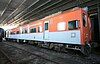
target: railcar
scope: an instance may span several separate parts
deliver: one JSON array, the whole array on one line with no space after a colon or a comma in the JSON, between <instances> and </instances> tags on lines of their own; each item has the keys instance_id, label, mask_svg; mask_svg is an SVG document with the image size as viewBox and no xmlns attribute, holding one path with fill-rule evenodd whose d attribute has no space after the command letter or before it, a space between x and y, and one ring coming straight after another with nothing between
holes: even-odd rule
<instances>
[{"instance_id":1,"label":"railcar","mask_svg":"<svg viewBox=\"0 0 100 64\"><path fill-rule=\"evenodd\" d=\"M28 24L21 26L18 27L7 31L8 32L8 36L5 38L8 39L14 40L18 42L20 41L32 43L34 44L35 43L40 46L45 46L45 45L49 47L50 49L53 48L59 50L67 48L72 49L79 50L85 54L89 54L91 46L91 26L90 19L86 11L81 8L76 8L66 11L51 15L36 21L34 21Z\"/></svg>"},{"instance_id":2,"label":"railcar","mask_svg":"<svg viewBox=\"0 0 100 64\"><path fill-rule=\"evenodd\" d=\"M5 32L4 29L0 28L0 43L4 37Z\"/></svg>"}]
</instances>

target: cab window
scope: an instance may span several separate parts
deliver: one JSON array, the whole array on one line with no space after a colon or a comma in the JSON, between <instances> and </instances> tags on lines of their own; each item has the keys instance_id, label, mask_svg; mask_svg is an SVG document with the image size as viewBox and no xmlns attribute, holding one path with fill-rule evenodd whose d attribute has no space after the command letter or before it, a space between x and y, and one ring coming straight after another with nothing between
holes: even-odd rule
<instances>
[{"instance_id":1,"label":"cab window","mask_svg":"<svg viewBox=\"0 0 100 64\"><path fill-rule=\"evenodd\" d=\"M28 33L26 29L25 32L26 33Z\"/></svg>"},{"instance_id":2,"label":"cab window","mask_svg":"<svg viewBox=\"0 0 100 64\"><path fill-rule=\"evenodd\" d=\"M78 24L79 24L77 20L72 20L74 21L69 21L68 24L68 30L73 30L78 29Z\"/></svg>"}]
</instances>

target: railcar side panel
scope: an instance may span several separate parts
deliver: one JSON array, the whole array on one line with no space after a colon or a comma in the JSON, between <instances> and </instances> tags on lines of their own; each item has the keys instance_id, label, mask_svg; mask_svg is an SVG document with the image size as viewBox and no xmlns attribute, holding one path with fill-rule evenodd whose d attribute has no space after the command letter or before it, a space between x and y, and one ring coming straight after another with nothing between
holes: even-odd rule
<instances>
[{"instance_id":1,"label":"railcar side panel","mask_svg":"<svg viewBox=\"0 0 100 64\"><path fill-rule=\"evenodd\" d=\"M62 43L75 44L84 44L83 28L82 17L83 13L82 9L75 9L77 10L66 12L64 12L60 14L49 18L36 21L28 24L29 25L22 26L22 32L24 28L25 29L27 30L25 31L29 31L25 33L13 34L8 37L9 38L19 39L30 40L37 40L41 41L56 42ZM19 28L18 28L15 30L16 29L12 30L14 32L19 31ZM39 27L41 27L41 30L43 31L39 32L38 31ZM32 28L33 30L34 32L34 29L33 28L35 28L35 32L30 33L31 31ZM76 27L73 29L70 28L69 30L69 27L73 27L71 28ZM74 24L76 26L71 26ZM71 23L72 21L72 25Z\"/></svg>"}]
</instances>

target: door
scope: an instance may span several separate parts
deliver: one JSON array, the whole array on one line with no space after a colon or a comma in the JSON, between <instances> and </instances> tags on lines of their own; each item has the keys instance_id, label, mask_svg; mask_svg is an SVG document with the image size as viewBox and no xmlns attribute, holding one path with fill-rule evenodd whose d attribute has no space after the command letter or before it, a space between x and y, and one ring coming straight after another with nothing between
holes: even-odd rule
<instances>
[{"instance_id":1,"label":"door","mask_svg":"<svg viewBox=\"0 0 100 64\"><path fill-rule=\"evenodd\" d=\"M89 42L89 26L87 18L88 18L86 14L84 12L83 17L83 41L85 44L88 40Z\"/></svg>"},{"instance_id":2,"label":"door","mask_svg":"<svg viewBox=\"0 0 100 64\"><path fill-rule=\"evenodd\" d=\"M47 40L49 39L49 21L45 21L44 24L44 39Z\"/></svg>"}]
</instances>

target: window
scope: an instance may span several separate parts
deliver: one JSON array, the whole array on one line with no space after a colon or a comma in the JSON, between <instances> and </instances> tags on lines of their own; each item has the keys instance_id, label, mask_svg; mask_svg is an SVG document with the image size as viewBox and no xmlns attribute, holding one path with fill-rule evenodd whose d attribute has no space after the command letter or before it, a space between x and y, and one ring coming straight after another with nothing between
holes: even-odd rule
<instances>
[{"instance_id":1,"label":"window","mask_svg":"<svg viewBox=\"0 0 100 64\"><path fill-rule=\"evenodd\" d=\"M74 21L69 21L68 24L68 29L71 30L78 29L78 21L76 20L72 20Z\"/></svg>"},{"instance_id":2,"label":"window","mask_svg":"<svg viewBox=\"0 0 100 64\"><path fill-rule=\"evenodd\" d=\"M87 17L84 13L83 15L83 26L86 27L87 25L86 26L87 22Z\"/></svg>"},{"instance_id":3,"label":"window","mask_svg":"<svg viewBox=\"0 0 100 64\"><path fill-rule=\"evenodd\" d=\"M28 33L26 29L25 32L26 33Z\"/></svg>"},{"instance_id":4,"label":"window","mask_svg":"<svg viewBox=\"0 0 100 64\"><path fill-rule=\"evenodd\" d=\"M24 31L22 31L22 34L24 34Z\"/></svg>"},{"instance_id":5,"label":"window","mask_svg":"<svg viewBox=\"0 0 100 64\"><path fill-rule=\"evenodd\" d=\"M40 25L38 28L38 32L42 32L42 27Z\"/></svg>"},{"instance_id":6,"label":"window","mask_svg":"<svg viewBox=\"0 0 100 64\"><path fill-rule=\"evenodd\" d=\"M30 30L30 33L36 33L36 28L34 28Z\"/></svg>"},{"instance_id":7,"label":"window","mask_svg":"<svg viewBox=\"0 0 100 64\"><path fill-rule=\"evenodd\" d=\"M48 30L48 23L45 23L45 30Z\"/></svg>"},{"instance_id":8,"label":"window","mask_svg":"<svg viewBox=\"0 0 100 64\"><path fill-rule=\"evenodd\" d=\"M12 32L10 34L12 35L16 33Z\"/></svg>"},{"instance_id":9,"label":"window","mask_svg":"<svg viewBox=\"0 0 100 64\"><path fill-rule=\"evenodd\" d=\"M28 33L26 29L23 29L22 34L27 33Z\"/></svg>"},{"instance_id":10,"label":"window","mask_svg":"<svg viewBox=\"0 0 100 64\"><path fill-rule=\"evenodd\" d=\"M17 31L16 34L19 34L19 31Z\"/></svg>"},{"instance_id":11,"label":"window","mask_svg":"<svg viewBox=\"0 0 100 64\"><path fill-rule=\"evenodd\" d=\"M40 32L40 27L38 27L38 32Z\"/></svg>"},{"instance_id":12,"label":"window","mask_svg":"<svg viewBox=\"0 0 100 64\"><path fill-rule=\"evenodd\" d=\"M57 24L57 30L65 30L66 28L66 22L61 22Z\"/></svg>"}]
</instances>

